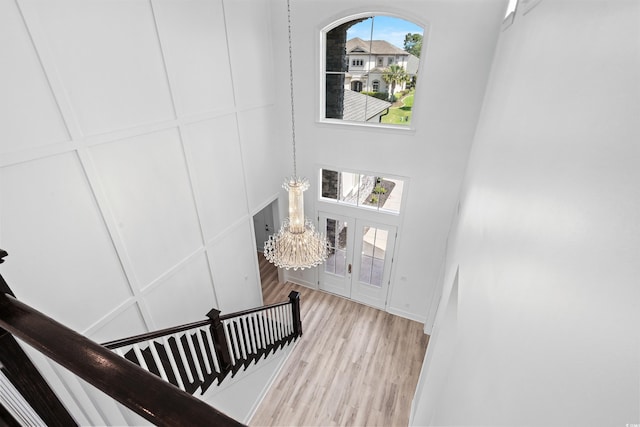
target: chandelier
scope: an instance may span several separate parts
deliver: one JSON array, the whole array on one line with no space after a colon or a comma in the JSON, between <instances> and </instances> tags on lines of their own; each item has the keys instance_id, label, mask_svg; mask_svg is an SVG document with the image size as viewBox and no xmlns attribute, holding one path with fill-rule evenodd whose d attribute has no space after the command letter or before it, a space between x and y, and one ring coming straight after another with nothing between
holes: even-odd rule
<instances>
[{"instance_id":1,"label":"chandelier","mask_svg":"<svg viewBox=\"0 0 640 427\"><path fill-rule=\"evenodd\" d=\"M264 255L267 260L280 268L297 270L314 267L324 262L328 256L329 243L323 234L316 231L311 221L304 216L304 209L303 192L309 188L309 180L297 176L295 136L293 73L290 0L287 0L290 84L292 139L293 167L293 176L285 179L283 188L288 191L289 199L289 217L284 220L278 233L270 236L264 246Z\"/></svg>"}]
</instances>

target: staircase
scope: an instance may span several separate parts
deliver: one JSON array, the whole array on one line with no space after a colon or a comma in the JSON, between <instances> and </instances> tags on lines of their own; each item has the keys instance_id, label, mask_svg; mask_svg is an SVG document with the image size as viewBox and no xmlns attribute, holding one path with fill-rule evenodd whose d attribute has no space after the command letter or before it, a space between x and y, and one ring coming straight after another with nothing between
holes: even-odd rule
<instances>
[{"instance_id":1,"label":"staircase","mask_svg":"<svg viewBox=\"0 0 640 427\"><path fill-rule=\"evenodd\" d=\"M289 301L222 316L218 310L211 310L207 315L208 319L202 321L105 343L103 346L186 392L193 395L198 392L202 394L214 384L218 385L229 376L233 377L241 370L245 370L250 366L287 345L302 335L300 316L299 293L294 291L289 296Z\"/></svg>"},{"instance_id":2,"label":"staircase","mask_svg":"<svg viewBox=\"0 0 640 427\"><path fill-rule=\"evenodd\" d=\"M202 394L214 384L219 384L228 377L232 377L294 341L302 335L299 292L291 291L287 301L221 316L219 310L212 309L205 320L106 343L101 345L78 333L17 299L0 274L0 425L18 426L26 424L17 420L39 419L51 427L78 425L30 360L16 339L29 346L151 423L158 426L202 425L204 419L208 425L236 427L242 424L193 395L198 391ZM8 253L0 248L0 265ZM112 401L106 405L115 409Z\"/></svg>"}]
</instances>

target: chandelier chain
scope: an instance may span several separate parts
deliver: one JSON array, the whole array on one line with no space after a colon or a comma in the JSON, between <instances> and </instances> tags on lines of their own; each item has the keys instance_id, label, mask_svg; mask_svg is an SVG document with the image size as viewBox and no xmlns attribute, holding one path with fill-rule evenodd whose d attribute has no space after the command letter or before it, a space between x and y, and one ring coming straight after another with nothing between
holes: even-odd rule
<instances>
[{"instance_id":1,"label":"chandelier chain","mask_svg":"<svg viewBox=\"0 0 640 427\"><path fill-rule=\"evenodd\" d=\"M291 121L292 137L293 168L293 177L297 178L296 150L295 124L294 107L294 97L293 74L293 67L292 40L291 17L291 13L290 0L287 0L288 33L289 60L290 82Z\"/></svg>"}]
</instances>

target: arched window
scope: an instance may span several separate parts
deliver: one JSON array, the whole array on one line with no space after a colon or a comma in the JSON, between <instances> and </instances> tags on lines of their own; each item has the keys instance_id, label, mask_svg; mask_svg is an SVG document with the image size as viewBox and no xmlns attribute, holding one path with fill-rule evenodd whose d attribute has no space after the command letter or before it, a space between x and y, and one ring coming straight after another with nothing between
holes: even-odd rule
<instances>
[{"instance_id":1,"label":"arched window","mask_svg":"<svg viewBox=\"0 0 640 427\"><path fill-rule=\"evenodd\" d=\"M323 30L324 47L323 52L324 80L322 84L322 96L325 106L321 120L331 122L344 121L366 123L381 123L389 125L410 126L413 103L423 42L424 28L417 24L401 18L379 14L362 14L344 18L330 25Z\"/></svg>"}]
</instances>

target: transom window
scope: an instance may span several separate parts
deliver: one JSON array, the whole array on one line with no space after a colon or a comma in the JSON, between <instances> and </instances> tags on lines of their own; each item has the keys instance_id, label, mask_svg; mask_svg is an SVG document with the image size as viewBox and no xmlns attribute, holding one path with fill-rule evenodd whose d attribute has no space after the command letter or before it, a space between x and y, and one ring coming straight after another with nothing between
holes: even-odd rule
<instances>
[{"instance_id":1,"label":"transom window","mask_svg":"<svg viewBox=\"0 0 640 427\"><path fill-rule=\"evenodd\" d=\"M404 181L397 178L391 178L380 175L374 175L325 169L320 169L320 184L321 182L320 201L340 203L366 209L370 209L382 212L400 214Z\"/></svg>"},{"instance_id":2,"label":"transom window","mask_svg":"<svg viewBox=\"0 0 640 427\"><path fill-rule=\"evenodd\" d=\"M410 126L419 64L419 59L422 49L424 28L412 22L392 16L363 14L345 18L323 29L324 45L323 59L324 69L324 76L322 84L322 96L325 106L322 121L343 121L404 126Z\"/></svg>"}]
</instances>

